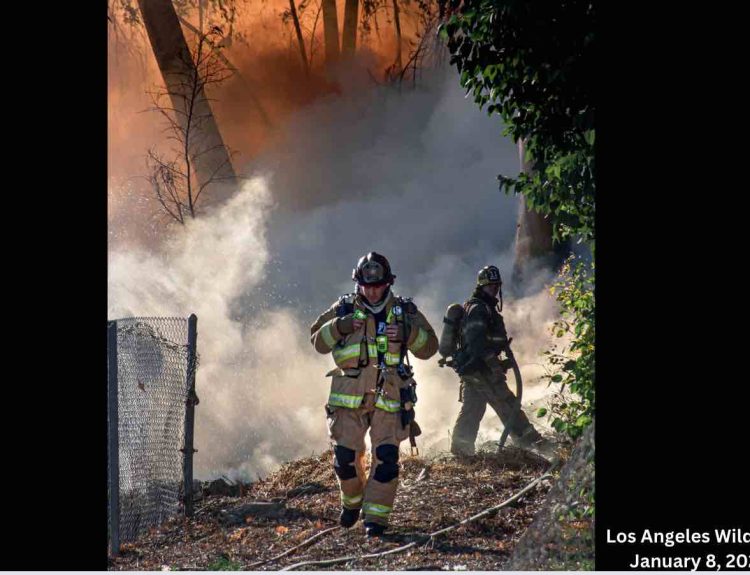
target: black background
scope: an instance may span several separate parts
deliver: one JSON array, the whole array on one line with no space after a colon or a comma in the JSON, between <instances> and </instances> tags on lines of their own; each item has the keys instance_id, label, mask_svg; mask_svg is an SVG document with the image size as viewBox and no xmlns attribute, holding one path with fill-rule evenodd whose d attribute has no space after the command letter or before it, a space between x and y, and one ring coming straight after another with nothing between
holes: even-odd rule
<instances>
[{"instance_id":1,"label":"black background","mask_svg":"<svg viewBox=\"0 0 750 575\"><path fill-rule=\"evenodd\" d=\"M747 526L748 419L746 350L747 256L744 252L747 214L740 202L747 192L744 111L741 70L731 59L741 38L726 21L714 22L704 13L690 15L642 10L629 13L603 9L597 37L601 50L597 122L598 215L597 262L597 570L626 570L635 553L648 556L740 552L741 547L700 545L671 547L606 544L606 531L698 531ZM6 111L7 121L20 120L19 130L4 133L17 144L5 167L19 179L5 194L6 319L3 436L3 569L107 569L106 554L106 183L106 3L43 7L43 15L33 15L34 28L16 25L16 59Z\"/></svg>"},{"instance_id":2,"label":"black background","mask_svg":"<svg viewBox=\"0 0 750 575\"><path fill-rule=\"evenodd\" d=\"M734 100L734 44L737 38L728 23L707 13L686 15L663 6L661 15L650 9L635 14L606 13L602 22L602 77L597 120L597 419L596 570L626 570L637 552L641 556L680 556L750 552L749 545L607 545L607 531L633 531L639 539L643 530L712 532L714 528L750 528L750 497L743 469L748 465L748 402L744 360L748 294L740 277L748 259L745 252L747 225L742 222L741 144L735 141L744 113Z\"/></svg>"}]
</instances>

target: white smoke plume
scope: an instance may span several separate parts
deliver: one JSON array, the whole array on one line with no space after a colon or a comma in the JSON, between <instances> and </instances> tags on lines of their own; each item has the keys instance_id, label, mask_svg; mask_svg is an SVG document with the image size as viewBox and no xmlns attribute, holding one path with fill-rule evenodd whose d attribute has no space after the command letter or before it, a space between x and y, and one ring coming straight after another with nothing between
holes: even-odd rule
<instances>
[{"instance_id":1,"label":"white smoke plume","mask_svg":"<svg viewBox=\"0 0 750 575\"><path fill-rule=\"evenodd\" d=\"M518 200L498 192L496 175L518 173L517 146L501 136L502 126L464 98L453 69L429 76L420 89L400 91L378 87L351 95L326 98L295 114L274 148L244 170L258 175L244 185L228 204L178 230L159 249L131 248L124 241L110 244L109 273L109 317L197 314L200 367L197 374L196 442L196 478L225 474L250 480L267 473L285 461L327 448L324 410L329 382L323 375L334 366L331 357L317 354L309 343L309 324L342 294L352 291L351 271L360 255L375 250L387 256L397 277L394 292L412 298L440 334L445 307L470 296L478 270L489 262L499 266L507 281L510 276ZM539 382L541 353L550 343L549 327L558 311L546 289L512 301L506 298L504 315L524 377L524 405L539 399L547 390ZM458 410L458 379L451 370L438 368L436 357L424 362L413 359L418 387L417 418L423 430L422 446L443 448ZM498 438L503 427L490 408L481 427L482 438Z\"/></svg>"}]
</instances>

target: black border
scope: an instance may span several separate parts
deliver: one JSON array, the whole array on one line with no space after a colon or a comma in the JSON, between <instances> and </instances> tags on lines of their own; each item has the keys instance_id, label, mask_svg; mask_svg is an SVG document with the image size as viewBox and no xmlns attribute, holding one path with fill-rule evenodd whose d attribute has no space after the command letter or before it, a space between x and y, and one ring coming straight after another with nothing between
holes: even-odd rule
<instances>
[{"instance_id":1,"label":"black border","mask_svg":"<svg viewBox=\"0 0 750 575\"><path fill-rule=\"evenodd\" d=\"M6 171L23 177L5 190L15 205L5 208L6 228L14 230L6 241L6 287L16 290L6 303L11 316L6 325L6 367L2 417L4 451L2 481L4 534L2 570L106 570L107 564L106 388L102 383L106 378L107 246L107 75L107 2L95 4L51 3L24 17L8 20L16 36L8 58L21 60L19 75L6 75L6 119L19 121L19 129L4 132L18 141L13 147L21 153L6 162Z\"/></svg>"},{"instance_id":2,"label":"black border","mask_svg":"<svg viewBox=\"0 0 750 575\"><path fill-rule=\"evenodd\" d=\"M628 570L635 555L668 557L748 552L748 546L707 544L667 546L607 543L608 532L633 532L639 541L645 529L664 532L711 532L717 528L750 528L750 496L743 470L747 460L746 387L742 366L741 340L734 340L720 321L741 319L727 308L742 305L720 255L741 240L730 235L745 228L724 195L737 185L727 159L722 130L731 127L731 107L722 123L723 82L717 73L727 53L710 52L710 19L707 13L688 15L665 8L661 15L650 5L647 13L602 13L603 25L597 33L602 42L597 120L597 384L596 471L597 477L596 570Z\"/></svg>"}]
</instances>

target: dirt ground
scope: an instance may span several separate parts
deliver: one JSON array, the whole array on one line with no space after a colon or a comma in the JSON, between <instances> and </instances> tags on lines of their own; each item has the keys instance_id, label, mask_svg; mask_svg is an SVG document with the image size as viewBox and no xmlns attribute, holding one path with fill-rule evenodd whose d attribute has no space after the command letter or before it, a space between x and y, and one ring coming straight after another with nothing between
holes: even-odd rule
<instances>
[{"instance_id":1,"label":"dirt ground","mask_svg":"<svg viewBox=\"0 0 750 575\"><path fill-rule=\"evenodd\" d=\"M367 541L361 521L349 530L337 527L340 508L339 495L329 453L289 463L270 476L249 486L242 497L205 497L196 504L194 518L175 518L143 535L135 542L123 544L121 555L110 562L110 570L280 570L298 563L383 552L419 539L419 544L405 551L368 559L357 558L333 565L304 565L303 570L502 570L514 547L542 505L551 483L542 482L517 502L493 515L478 519L423 544L421 538L502 502L542 475L549 465L547 461L531 453L507 447L502 454L486 453L459 459L446 455L429 458L403 456L399 488L387 537ZM241 506L258 501L273 502L268 507L272 512L246 513ZM292 549L326 529L324 534L297 549ZM293 550L281 558L275 557L289 550Z\"/></svg>"}]
</instances>

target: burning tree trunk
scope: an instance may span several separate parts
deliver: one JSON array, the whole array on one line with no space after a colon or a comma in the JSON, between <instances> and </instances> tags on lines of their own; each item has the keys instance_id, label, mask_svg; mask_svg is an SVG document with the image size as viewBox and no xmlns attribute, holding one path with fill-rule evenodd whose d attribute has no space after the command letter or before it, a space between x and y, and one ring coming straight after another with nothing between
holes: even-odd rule
<instances>
[{"instance_id":1,"label":"burning tree trunk","mask_svg":"<svg viewBox=\"0 0 750 575\"><path fill-rule=\"evenodd\" d=\"M174 108L180 111L187 99L191 99L195 106L194 117L201 119L199 132L191 145L192 164L199 186L211 181L207 204L225 199L231 195L236 178L229 154L220 133L206 96L201 92L195 99L190 96L191 84L188 80L195 72L195 67L171 0L138 0L139 5L152 48ZM186 121L183 114L177 114L179 122Z\"/></svg>"},{"instance_id":2,"label":"burning tree trunk","mask_svg":"<svg viewBox=\"0 0 750 575\"><path fill-rule=\"evenodd\" d=\"M356 48L356 44L358 17L359 0L345 0L344 23L342 41L342 55L345 57L350 57L354 55Z\"/></svg>"},{"instance_id":3,"label":"burning tree trunk","mask_svg":"<svg viewBox=\"0 0 750 575\"><path fill-rule=\"evenodd\" d=\"M339 57L339 38L336 0L322 0L323 23L325 48L325 60L327 65L335 64Z\"/></svg>"},{"instance_id":4,"label":"burning tree trunk","mask_svg":"<svg viewBox=\"0 0 750 575\"><path fill-rule=\"evenodd\" d=\"M523 283L529 271L535 268L555 266L559 260L560 252L566 247L553 242L553 231L550 219L535 211L529 209L526 204L525 197L521 196L519 200L519 212L515 245L515 258L512 275L512 284L517 287ZM532 164L525 161L525 147L523 141L519 141L518 146L521 171L527 174L531 174L533 170Z\"/></svg>"},{"instance_id":5,"label":"burning tree trunk","mask_svg":"<svg viewBox=\"0 0 750 575\"><path fill-rule=\"evenodd\" d=\"M304 71L306 76L309 76L309 67L305 47L305 45L300 25L296 8L293 0L289 0L291 17L293 21L300 51L300 54Z\"/></svg>"}]
</instances>

